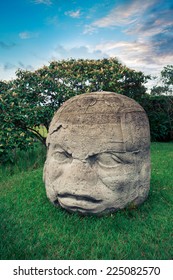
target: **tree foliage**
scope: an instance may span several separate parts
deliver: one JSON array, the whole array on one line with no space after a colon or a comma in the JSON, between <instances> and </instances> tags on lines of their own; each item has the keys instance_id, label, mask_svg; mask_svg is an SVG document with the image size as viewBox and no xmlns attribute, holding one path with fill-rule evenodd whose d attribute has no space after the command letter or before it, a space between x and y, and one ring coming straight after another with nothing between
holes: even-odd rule
<instances>
[{"instance_id":1,"label":"tree foliage","mask_svg":"<svg viewBox=\"0 0 173 280\"><path fill-rule=\"evenodd\" d=\"M160 74L160 77L158 77L158 81L156 85L151 89L151 95L156 95L156 96L160 95L164 95L171 96L173 95L173 65L168 65L164 67Z\"/></svg>"},{"instance_id":2,"label":"tree foliage","mask_svg":"<svg viewBox=\"0 0 173 280\"><path fill-rule=\"evenodd\" d=\"M163 69L160 74L160 75L157 79L157 83L153 86L151 90L151 94L147 96L147 102L145 101L143 105L143 106L147 112L150 122L152 139L155 140L160 141L171 140L173 139L173 65L168 65L163 68Z\"/></svg>"},{"instance_id":3,"label":"tree foliage","mask_svg":"<svg viewBox=\"0 0 173 280\"><path fill-rule=\"evenodd\" d=\"M151 140L154 141L168 141L173 140L173 97L169 97L163 95L157 96L148 95L146 96L140 100L140 103L145 110L148 116L150 124Z\"/></svg>"},{"instance_id":4,"label":"tree foliage","mask_svg":"<svg viewBox=\"0 0 173 280\"><path fill-rule=\"evenodd\" d=\"M144 85L150 77L145 75L141 72L134 71L123 65L115 58L110 59L94 60L76 60L72 59L68 60L54 61L47 66L42 67L34 72L19 69L16 73L16 79L9 82L0 82L0 111L1 117L0 121L1 129L0 136L1 140L0 149L0 157L2 161L13 160L14 152L15 148L26 149L37 139L45 145L45 137L41 134L37 128L42 124L47 129L55 111L60 107L63 102L73 96L87 92L100 91L111 91L123 94L138 100L145 95L146 89Z\"/></svg>"}]
</instances>

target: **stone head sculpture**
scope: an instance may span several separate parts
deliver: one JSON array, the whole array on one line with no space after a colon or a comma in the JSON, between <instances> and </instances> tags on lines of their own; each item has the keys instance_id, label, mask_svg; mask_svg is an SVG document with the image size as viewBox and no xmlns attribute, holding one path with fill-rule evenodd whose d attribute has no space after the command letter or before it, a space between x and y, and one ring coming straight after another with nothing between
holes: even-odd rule
<instances>
[{"instance_id":1,"label":"stone head sculpture","mask_svg":"<svg viewBox=\"0 0 173 280\"><path fill-rule=\"evenodd\" d=\"M48 150L47 157L44 168L44 178L47 196L54 205L61 206L70 211L76 211L85 214L99 214L116 211L125 207L130 204L137 205L142 203L146 198L148 194L150 181L150 139L148 119L145 112L141 106L133 100L123 95L117 94L110 92L94 92L76 96L65 102L55 114L50 125L47 141Z\"/></svg>"}]
</instances>

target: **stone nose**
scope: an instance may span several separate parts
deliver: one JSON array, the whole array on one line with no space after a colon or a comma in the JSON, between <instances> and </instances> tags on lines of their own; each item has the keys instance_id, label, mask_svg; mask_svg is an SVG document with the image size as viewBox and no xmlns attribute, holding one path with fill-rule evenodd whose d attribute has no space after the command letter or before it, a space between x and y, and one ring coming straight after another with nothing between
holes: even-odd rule
<instances>
[{"instance_id":1,"label":"stone nose","mask_svg":"<svg viewBox=\"0 0 173 280\"><path fill-rule=\"evenodd\" d=\"M92 186L97 184L97 175L95 171L92 167L90 163L86 160L82 160L74 159L72 165L71 163L70 174L72 176L70 176L73 181L75 181L76 184L82 184L80 183L86 184L89 186L93 185Z\"/></svg>"}]
</instances>

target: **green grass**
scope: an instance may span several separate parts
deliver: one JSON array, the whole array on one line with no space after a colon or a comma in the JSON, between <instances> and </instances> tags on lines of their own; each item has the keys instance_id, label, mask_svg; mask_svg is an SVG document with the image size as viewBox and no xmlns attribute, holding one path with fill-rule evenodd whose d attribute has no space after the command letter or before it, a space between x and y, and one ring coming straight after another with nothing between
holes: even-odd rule
<instances>
[{"instance_id":1,"label":"green grass","mask_svg":"<svg viewBox=\"0 0 173 280\"><path fill-rule=\"evenodd\" d=\"M55 208L48 200L45 193L45 189L42 180L42 169L44 158L44 152L39 151L29 155L27 161L20 157L18 162L13 168L8 166L1 168L0 189L0 200L1 226L0 235L1 247L0 249L1 259L56 259L60 260L97 259L118 259L124 260L137 259L173 259L173 221L172 223L173 211L173 143L152 143L151 149L152 163L151 189L148 198L145 203L138 208L122 210L110 215L100 217L88 216L84 217L77 214L70 214L64 210Z\"/></svg>"},{"instance_id":2,"label":"green grass","mask_svg":"<svg viewBox=\"0 0 173 280\"><path fill-rule=\"evenodd\" d=\"M33 147L28 150L27 152L25 151L18 151L15 156L15 160L14 164L9 164L7 163L3 165L0 165L0 183L1 185L1 181L6 180L6 178L15 174L24 173L22 172L31 171L43 166L46 156L45 157L46 152L46 148L42 145L38 143L37 143L33 149ZM1 187L0 190L1 192Z\"/></svg>"}]
</instances>

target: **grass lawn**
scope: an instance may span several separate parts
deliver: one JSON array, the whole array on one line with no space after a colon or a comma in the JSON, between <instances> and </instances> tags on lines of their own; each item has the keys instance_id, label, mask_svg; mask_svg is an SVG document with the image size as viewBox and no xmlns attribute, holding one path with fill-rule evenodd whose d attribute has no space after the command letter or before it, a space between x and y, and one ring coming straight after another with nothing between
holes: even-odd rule
<instances>
[{"instance_id":1,"label":"grass lawn","mask_svg":"<svg viewBox=\"0 0 173 280\"><path fill-rule=\"evenodd\" d=\"M147 201L138 208L122 210L110 215L102 217L98 217L90 216L84 217L77 214L70 214L64 210L55 208L48 200L45 193L45 189L42 180L42 173L44 158L44 152L39 151L36 155L31 153L26 158L21 154L17 164L13 168L9 166L1 167L0 174L0 205L1 225L0 234L1 250L0 248L1 259L52 259L65 260L94 259L105 260L109 259L126 260L134 259L138 260L143 259L173 259L173 143L152 143L151 148L152 167L151 188Z\"/></svg>"}]
</instances>

